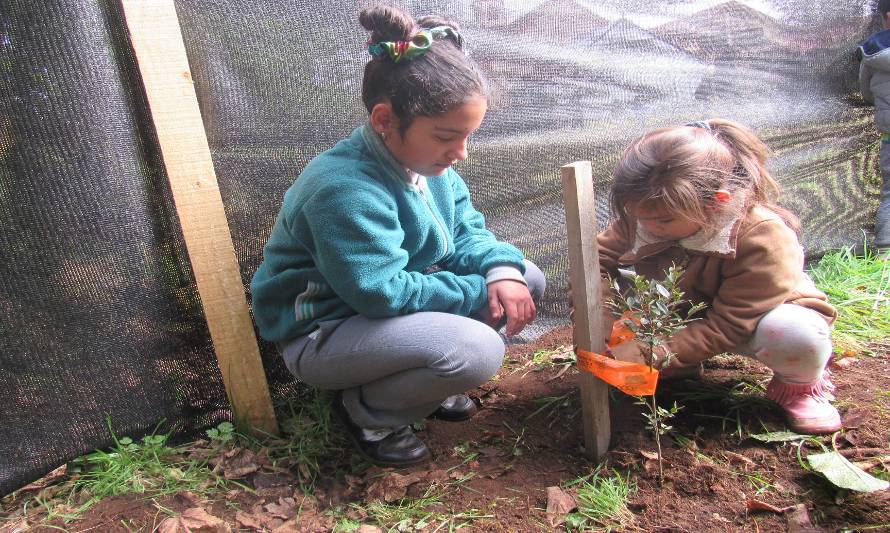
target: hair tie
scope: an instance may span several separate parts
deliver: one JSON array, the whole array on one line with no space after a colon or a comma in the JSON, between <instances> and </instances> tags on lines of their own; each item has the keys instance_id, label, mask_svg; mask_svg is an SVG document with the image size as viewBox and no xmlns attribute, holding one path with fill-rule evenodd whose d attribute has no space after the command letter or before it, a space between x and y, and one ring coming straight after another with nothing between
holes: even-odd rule
<instances>
[{"instance_id":1,"label":"hair tie","mask_svg":"<svg viewBox=\"0 0 890 533\"><path fill-rule=\"evenodd\" d=\"M453 36L457 42L461 43L461 37L451 26L438 26L433 28L419 30L407 41L390 41L374 43L368 42L368 51L373 57L388 55L393 62L397 63L403 60L412 60L426 53L432 45L433 41Z\"/></svg>"},{"instance_id":2,"label":"hair tie","mask_svg":"<svg viewBox=\"0 0 890 533\"><path fill-rule=\"evenodd\" d=\"M707 121L693 121L685 124L684 126L704 129L708 131L712 131L712 127L710 125Z\"/></svg>"}]
</instances>

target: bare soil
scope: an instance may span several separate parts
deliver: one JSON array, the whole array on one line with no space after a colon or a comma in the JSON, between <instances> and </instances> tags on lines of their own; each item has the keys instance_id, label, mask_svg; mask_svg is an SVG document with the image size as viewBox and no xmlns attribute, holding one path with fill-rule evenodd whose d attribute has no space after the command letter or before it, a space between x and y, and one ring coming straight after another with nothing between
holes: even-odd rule
<instances>
[{"instance_id":1,"label":"bare soil","mask_svg":"<svg viewBox=\"0 0 890 533\"><path fill-rule=\"evenodd\" d=\"M419 434L433 450L433 462L403 470L365 468L346 476L344 465L360 464L347 447L324 458L324 475L316 484L315 496L306 498L295 487L296 472L261 469L241 479L252 490L234 490L213 501L197 501L189 494L150 499L133 495L105 499L75 521L52 523L71 531L186 531L161 525L173 513L200 507L235 531L326 531L334 527L336 516L348 515L358 523L374 523L365 510L370 501L399 502L402 496L419 498L432 486L441 487L443 494L430 510L464 517L446 524L432 522L423 530L447 530L463 523L466 531L562 531L561 514L547 514L547 487L562 486L601 467L627 475L636 486L627 503L633 517L619 531L890 531L890 490L860 494L836 488L820 475L805 469L799 458L822 450L815 444L763 443L749 435L784 429L781 413L744 384L766 385L770 371L751 360L726 355L707 361L703 379L659 384L658 403L666 407L675 401L684 408L672 419L673 437L663 438L665 481L659 483L654 442L635 399L613 390L611 404L612 448L598 464L584 458L577 370L560 363L543 367L530 361L535 353L571 349L570 328L550 332L535 343L510 346L505 365L495 379L471 392L483 409L468 422L428 421ZM852 462L887 455L890 422L890 356L885 350L874 357L847 358L833 368L837 404L848 427L835 438L835 447ZM206 519L202 531L225 531L226 525L208 526ZM886 474L889 465L876 464L870 472ZM758 509L754 501L773 506L773 510ZM818 439L830 449L831 438ZM58 531L48 526L33 531Z\"/></svg>"}]
</instances>

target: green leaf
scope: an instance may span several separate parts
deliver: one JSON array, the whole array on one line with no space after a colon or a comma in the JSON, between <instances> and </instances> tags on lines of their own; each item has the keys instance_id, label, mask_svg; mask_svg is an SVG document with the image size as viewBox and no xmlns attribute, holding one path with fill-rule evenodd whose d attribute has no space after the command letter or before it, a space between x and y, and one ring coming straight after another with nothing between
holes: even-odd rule
<instances>
[{"instance_id":1,"label":"green leaf","mask_svg":"<svg viewBox=\"0 0 890 533\"><path fill-rule=\"evenodd\" d=\"M871 492L888 488L890 482L873 477L852 463L835 451L824 453L807 455L807 459L811 467L822 474L835 485L842 488L863 492Z\"/></svg>"},{"instance_id":2,"label":"green leaf","mask_svg":"<svg viewBox=\"0 0 890 533\"><path fill-rule=\"evenodd\" d=\"M776 432L771 432L759 434L751 434L750 437L760 441L769 443L776 442L785 442L801 440L808 438L808 436L789 431L778 431Z\"/></svg>"}]
</instances>

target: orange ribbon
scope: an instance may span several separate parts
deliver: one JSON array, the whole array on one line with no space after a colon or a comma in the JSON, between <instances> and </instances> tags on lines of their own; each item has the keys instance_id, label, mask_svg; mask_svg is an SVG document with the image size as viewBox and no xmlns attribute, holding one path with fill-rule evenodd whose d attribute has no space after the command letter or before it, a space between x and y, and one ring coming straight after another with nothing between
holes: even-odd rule
<instances>
[{"instance_id":1,"label":"orange ribbon","mask_svg":"<svg viewBox=\"0 0 890 533\"><path fill-rule=\"evenodd\" d=\"M619 361L601 354L579 349L576 351L578 367L593 374L599 378L629 395L638 396L653 395L656 389L659 372L644 364Z\"/></svg>"},{"instance_id":2,"label":"orange ribbon","mask_svg":"<svg viewBox=\"0 0 890 533\"><path fill-rule=\"evenodd\" d=\"M578 368L591 373L627 394L635 396L653 395L656 389L659 372L644 364L620 361L598 353L576 349ZM638 323L638 319L626 313L614 322L607 346L613 347L626 342L633 341L635 334L625 325L624 320L631 320Z\"/></svg>"}]
</instances>

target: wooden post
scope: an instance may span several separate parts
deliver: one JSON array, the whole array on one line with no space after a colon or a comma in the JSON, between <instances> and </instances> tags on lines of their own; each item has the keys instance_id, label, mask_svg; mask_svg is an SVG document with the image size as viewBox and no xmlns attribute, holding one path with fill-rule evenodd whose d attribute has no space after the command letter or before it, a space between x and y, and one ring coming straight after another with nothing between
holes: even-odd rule
<instances>
[{"instance_id":1,"label":"wooden post","mask_svg":"<svg viewBox=\"0 0 890 533\"><path fill-rule=\"evenodd\" d=\"M573 299L575 340L579 348L599 353L603 352L605 345L603 330L598 251L596 240L597 228L591 162L581 161L561 167L570 265L570 279ZM608 384L588 372L581 372L581 399L586 455L593 460L599 459L608 449L611 430L610 426Z\"/></svg>"},{"instance_id":2,"label":"wooden post","mask_svg":"<svg viewBox=\"0 0 890 533\"><path fill-rule=\"evenodd\" d=\"M277 434L278 428L236 258L201 116L173 0L122 0L125 17L141 75L197 286L229 400L237 423L248 426L255 431Z\"/></svg>"}]
</instances>

